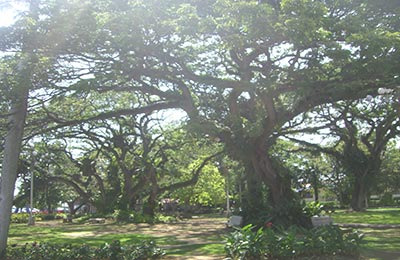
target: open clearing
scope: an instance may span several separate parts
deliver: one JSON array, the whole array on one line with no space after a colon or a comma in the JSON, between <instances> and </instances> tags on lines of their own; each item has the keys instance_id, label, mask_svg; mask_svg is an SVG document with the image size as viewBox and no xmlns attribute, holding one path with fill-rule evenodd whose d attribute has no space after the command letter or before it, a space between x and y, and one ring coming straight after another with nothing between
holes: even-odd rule
<instances>
[{"instance_id":1,"label":"open clearing","mask_svg":"<svg viewBox=\"0 0 400 260\"><path fill-rule=\"evenodd\" d=\"M166 250L167 254L166 259L200 259L204 260L223 259L224 235L229 231L226 227L226 218L222 217L215 218L201 217L194 217L191 219L169 224L116 224L112 223L100 224L63 224L58 221L44 221L37 222L35 226L26 228L26 224L15 224L11 227L9 244L22 244L28 242L70 243L76 244L85 243L91 245L96 245L118 239L123 243L136 243L142 240L154 240L158 245ZM14 228L23 226L25 228Z\"/></svg>"},{"instance_id":2,"label":"open clearing","mask_svg":"<svg viewBox=\"0 0 400 260\"><path fill-rule=\"evenodd\" d=\"M123 244L133 244L145 240L154 240L158 245L166 250L167 256L163 259L190 260L211 260L224 259L224 237L230 230L225 227L226 218L222 216L216 217L206 217L202 216L184 220L176 223L164 224L118 224L106 222L105 224L64 224L59 221L38 221L35 226L29 227L25 224L12 224L10 232L9 244L22 244L32 242L64 243L97 245L119 239ZM360 228L359 230L365 234L364 244L362 246L362 260L400 260L400 228L388 229ZM333 217L343 223L340 217L353 218L351 222L369 222L366 220L374 218L365 218L365 213L339 213ZM378 223L385 223L398 224L399 209L395 209L396 213L392 216L393 220L383 217Z\"/></svg>"}]
</instances>

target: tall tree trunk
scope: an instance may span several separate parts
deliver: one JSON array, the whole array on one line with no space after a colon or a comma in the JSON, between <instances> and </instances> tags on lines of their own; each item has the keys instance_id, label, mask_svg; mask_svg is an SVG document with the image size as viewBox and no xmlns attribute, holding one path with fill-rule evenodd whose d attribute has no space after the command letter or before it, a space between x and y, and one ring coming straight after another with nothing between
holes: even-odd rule
<instances>
[{"instance_id":1,"label":"tall tree trunk","mask_svg":"<svg viewBox=\"0 0 400 260\"><path fill-rule=\"evenodd\" d=\"M347 168L353 169L353 173L354 179L352 185L352 191L351 196L350 207L355 211L364 211L367 206L367 196L369 192L370 184L374 182L374 179L377 173L379 172L381 163L379 156L372 156L374 157L369 157L365 160L367 163L356 165L359 167ZM378 155L381 153L377 153Z\"/></svg>"},{"instance_id":2,"label":"tall tree trunk","mask_svg":"<svg viewBox=\"0 0 400 260\"><path fill-rule=\"evenodd\" d=\"M14 189L17 176L17 171L20 152L22 143L22 139L27 111L27 104L29 89L25 88L18 99L14 101L8 121L8 127L7 134L5 138L4 155L2 165L2 173L0 183L0 259L5 259L6 250L9 228L13 198Z\"/></svg>"},{"instance_id":3,"label":"tall tree trunk","mask_svg":"<svg viewBox=\"0 0 400 260\"><path fill-rule=\"evenodd\" d=\"M364 211L366 208L366 201L368 190L367 178L367 173L363 173L361 174L355 174L354 187L353 187L351 203L351 208L355 211Z\"/></svg>"},{"instance_id":4,"label":"tall tree trunk","mask_svg":"<svg viewBox=\"0 0 400 260\"><path fill-rule=\"evenodd\" d=\"M311 226L311 220L304 215L299 199L291 188L291 183L289 175L284 172L285 169L270 157L265 148L258 149L251 159L251 164L258 177L268 188L270 196L269 200L272 211L273 221L283 225L296 225L308 227Z\"/></svg>"},{"instance_id":5,"label":"tall tree trunk","mask_svg":"<svg viewBox=\"0 0 400 260\"><path fill-rule=\"evenodd\" d=\"M15 98L12 102L7 124L8 129L6 135L3 153L2 172L0 183L0 259L5 259L11 213L15 184L17 177L18 164L22 143L25 121L28 109L28 103L29 91L32 85L31 77L34 64L34 49L33 40L36 35L34 28L29 28L29 32L24 36L23 41L21 60L19 61L16 79L17 85L9 86L11 88ZM31 0L29 3L29 12L32 19L38 20L39 0Z\"/></svg>"},{"instance_id":6,"label":"tall tree trunk","mask_svg":"<svg viewBox=\"0 0 400 260\"><path fill-rule=\"evenodd\" d=\"M159 187L157 181L156 170L153 166L148 166L149 170L147 171L149 176L149 183L148 183L151 187L151 189L147 203L144 206L143 211L144 215L150 216L153 220L155 215L155 210L157 206L157 199L159 191Z\"/></svg>"},{"instance_id":7,"label":"tall tree trunk","mask_svg":"<svg viewBox=\"0 0 400 260\"><path fill-rule=\"evenodd\" d=\"M244 224L264 224L262 223L254 223L254 219L268 217L266 213L268 209L268 198L263 190L262 181L258 175L254 173L253 169L250 164L250 167L246 167L245 182L246 184L242 202L241 207L243 211L243 218ZM262 219L259 221L266 221L269 219Z\"/></svg>"},{"instance_id":8,"label":"tall tree trunk","mask_svg":"<svg viewBox=\"0 0 400 260\"><path fill-rule=\"evenodd\" d=\"M252 165L255 172L265 184L269 188L270 196L270 202L273 207L277 207L281 205L285 198L292 193L290 181L286 176L281 176L276 167L279 165L274 165L272 160L269 156L266 149L259 149L256 153L252 158Z\"/></svg>"},{"instance_id":9,"label":"tall tree trunk","mask_svg":"<svg viewBox=\"0 0 400 260\"><path fill-rule=\"evenodd\" d=\"M319 202L319 183L317 174L314 169L314 171L312 171L311 175L312 181L311 179L313 188L314 194L315 202Z\"/></svg>"},{"instance_id":10,"label":"tall tree trunk","mask_svg":"<svg viewBox=\"0 0 400 260\"><path fill-rule=\"evenodd\" d=\"M152 219L154 219L155 214L155 210L157 206L157 197L158 193L153 188L149 195L149 197L143 208L143 214L150 217Z\"/></svg>"},{"instance_id":11,"label":"tall tree trunk","mask_svg":"<svg viewBox=\"0 0 400 260\"><path fill-rule=\"evenodd\" d=\"M133 188L133 182L131 174L124 172L123 192L122 195L123 197L121 205L123 210L124 209L134 210L135 203L132 199L134 191Z\"/></svg>"}]
</instances>

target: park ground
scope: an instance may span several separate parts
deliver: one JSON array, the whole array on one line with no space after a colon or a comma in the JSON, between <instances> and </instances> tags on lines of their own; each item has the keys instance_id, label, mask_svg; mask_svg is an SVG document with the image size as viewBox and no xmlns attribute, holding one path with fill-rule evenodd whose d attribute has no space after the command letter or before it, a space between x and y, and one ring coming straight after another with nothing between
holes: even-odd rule
<instances>
[{"instance_id":1,"label":"park ground","mask_svg":"<svg viewBox=\"0 0 400 260\"><path fill-rule=\"evenodd\" d=\"M122 243L137 243L144 240L154 240L158 245L166 250L167 254L164 259L174 259L183 260L187 259L200 260L224 259L224 243L225 235L230 231L225 224L227 219L223 216L193 216L195 217L174 223L164 224L117 224L109 222L102 224L64 224L59 221L38 221L35 226L28 227L24 224L12 224L10 233L9 244L22 244L32 242L67 243L97 245L119 239ZM360 223L369 225L358 229L366 235L361 250L361 259L368 260L400 260L400 208L375 210L359 213L340 211L333 215L334 221L339 224ZM386 228L382 224L395 226L391 228Z\"/></svg>"}]
</instances>

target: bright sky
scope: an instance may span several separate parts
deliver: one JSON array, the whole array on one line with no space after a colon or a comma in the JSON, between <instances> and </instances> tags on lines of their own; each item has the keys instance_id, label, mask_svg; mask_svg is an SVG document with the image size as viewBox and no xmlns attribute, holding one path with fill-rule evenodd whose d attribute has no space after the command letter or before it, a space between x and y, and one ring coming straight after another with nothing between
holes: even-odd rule
<instances>
[{"instance_id":1,"label":"bright sky","mask_svg":"<svg viewBox=\"0 0 400 260\"><path fill-rule=\"evenodd\" d=\"M19 11L21 11L27 7L20 2L16 1L10 1L12 0L8 1L0 1L0 27L4 26L8 26L11 25Z\"/></svg>"}]
</instances>

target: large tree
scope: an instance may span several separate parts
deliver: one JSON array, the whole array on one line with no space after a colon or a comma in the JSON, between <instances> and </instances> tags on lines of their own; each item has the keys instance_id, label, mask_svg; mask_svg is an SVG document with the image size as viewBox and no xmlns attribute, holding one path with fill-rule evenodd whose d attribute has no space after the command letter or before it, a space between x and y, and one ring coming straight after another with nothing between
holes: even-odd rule
<instances>
[{"instance_id":1,"label":"large tree","mask_svg":"<svg viewBox=\"0 0 400 260\"><path fill-rule=\"evenodd\" d=\"M27 20L28 25L35 24L34 54L41 57L28 64L35 65L36 73L23 75L36 82L36 87L47 90L35 93L35 108L42 114L33 114L28 119L27 135L31 136L42 131L71 125L84 124L108 118L145 113L168 108L181 108L188 114L194 129L218 138L224 143L232 156L242 161L249 183L257 184L259 179L269 188L272 207L284 206L291 194L290 183L282 168L268 153L283 125L297 115L317 105L343 99L350 99L375 93L379 87L394 88L399 81L398 72L399 65L398 10L396 5L377 4L373 1L293 1L234 1L222 0L108 1L68 1L40 2L39 23L32 23L32 19ZM64 97L73 95L90 100L93 91L101 93L135 92L142 94L127 108L112 110L107 106L83 115L80 108L73 114L54 113L48 107L49 103L62 102ZM1 51L26 54L21 41L29 30L17 25L2 32ZM15 176L12 169L6 169L3 162L3 176ZM17 160L18 152L12 147L13 159ZM0 236L6 235L8 229L1 227ZM7 156L12 153L5 150Z\"/></svg>"},{"instance_id":2,"label":"large tree","mask_svg":"<svg viewBox=\"0 0 400 260\"><path fill-rule=\"evenodd\" d=\"M261 180L270 190L270 202L275 209L287 205L293 205L290 181L282 166L269 153L281 130L294 117L318 105L345 99L360 98L368 94L376 95L379 87L393 88L399 84L399 60L398 9L363 1L281 1L279 6L253 1L219 1L209 1L209 8L195 1L178 9L179 14L185 14L186 19L179 16L175 21L178 30L176 39L182 41L181 48L174 48L164 55L171 72L168 78L175 78L182 86L182 91L192 101L185 107L194 128L217 137L224 142L231 156L241 161L247 170L246 177Z\"/></svg>"},{"instance_id":3,"label":"large tree","mask_svg":"<svg viewBox=\"0 0 400 260\"><path fill-rule=\"evenodd\" d=\"M30 5L30 10L29 15L25 18L24 31L19 42L21 53L13 57L2 57L1 63L6 63L8 59L14 67L7 66L2 64L2 89L1 93L5 93L10 100L4 100L5 105L1 105L2 110L8 117L4 131L5 133L2 166L2 172L0 184L0 256L2 259L5 255L5 250L7 242L7 236L9 228L9 220L11 216L11 210L19 159L19 154L21 149L25 120L28 110L28 102L29 92L33 87L32 78L36 70L34 64L37 57L34 52L36 47L35 35L36 27L35 21L38 19L38 1L32 1ZM6 74L11 76L9 79Z\"/></svg>"},{"instance_id":4,"label":"large tree","mask_svg":"<svg viewBox=\"0 0 400 260\"><path fill-rule=\"evenodd\" d=\"M2 63L1 91L2 95L1 120L8 116L8 121L1 130L6 132L4 142L0 197L0 256L4 256L8 232L14 186L16 178L18 160L25 129L25 141L36 135L56 128L109 118L127 114L132 115L151 112L163 108L179 107L180 92L172 96L148 86L148 82L133 84L121 75L123 69L130 68L120 65L127 62L134 64L138 58L139 62L152 46L160 45L152 42L152 28L157 26L153 22L146 31L146 19L139 15L134 15L137 19L131 23L125 23L126 27L121 27L116 20L120 15L126 15L123 2L105 1L82 2L74 1L48 1L32 0L27 2L28 8L12 26L1 28L0 47ZM80 107L69 107L74 113L65 113L71 117L64 118L64 113L56 114L49 109L49 105L62 101L65 97L74 96L89 98L91 89L105 92L114 90L116 86L122 90L142 93L141 99L133 102L131 106L116 111L108 109L93 110L82 116ZM123 34L134 35L137 40L131 43L136 47L141 44L141 54L131 53L130 58L126 50L130 48L129 43ZM150 64L154 62L148 55L147 60ZM140 5L135 11L140 14ZM132 5L138 7L139 1ZM152 81L150 85L159 85ZM24 121L29 110L29 117Z\"/></svg>"},{"instance_id":5,"label":"large tree","mask_svg":"<svg viewBox=\"0 0 400 260\"><path fill-rule=\"evenodd\" d=\"M387 149L383 157L381 169L377 177L378 181L373 185L372 190L375 194L383 194L386 192L394 194L398 194L400 190L400 173L399 175L400 169L400 152L398 148L398 140L392 142L387 145Z\"/></svg>"},{"instance_id":6,"label":"large tree","mask_svg":"<svg viewBox=\"0 0 400 260\"><path fill-rule=\"evenodd\" d=\"M330 139L329 144L320 144L322 145L308 143L303 140L297 140L298 142L306 145L317 151L322 151L334 158L336 162L347 176L351 184L351 200L350 205L353 210L358 211L365 210L368 196L371 188L376 181L379 174L385 151L388 143L398 136L400 129L400 120L398 116L398 110L399 106L395 96L385 96L383 97L370 98L362 100L342 102L316 109L308 119L314 121L316 127L309 127L308 130L317 129L322 130L321 138L325 138Z\"/></svg>"}]
</instances>

